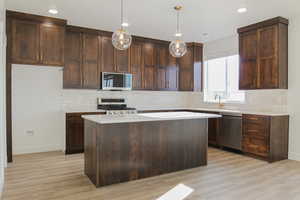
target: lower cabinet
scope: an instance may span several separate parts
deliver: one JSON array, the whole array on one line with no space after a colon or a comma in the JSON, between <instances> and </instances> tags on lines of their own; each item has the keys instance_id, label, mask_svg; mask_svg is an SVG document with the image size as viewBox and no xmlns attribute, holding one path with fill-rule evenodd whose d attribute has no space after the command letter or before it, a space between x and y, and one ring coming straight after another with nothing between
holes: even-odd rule
<instances>
[{"instance_id":1,"label":"lower cabinet","mask_svg":"<svg viewBox=\"0 0 300 200\"><path fill-rule=\"evenodd\" d=\"M288 157L288 142L289 120L289 116L272 116L250 115L243 115L243 130L242 147L242 151L247 154L253 156L272 162L287 159Z\"/></svg>"},{"instance_id":2,"label":"lower cabinet","mask_svg":"<svg viewBox=\"0 0 300 200\"><path fill-rule=\"evenodd\" d=\"M65 152L66 154L83 153L84 151L84 121L81 116L83 115L92 114L103 114L105 113L101 113L97 112L98 113L67 113L66 116L66 147Z\"/></svg>"}]
</instances>

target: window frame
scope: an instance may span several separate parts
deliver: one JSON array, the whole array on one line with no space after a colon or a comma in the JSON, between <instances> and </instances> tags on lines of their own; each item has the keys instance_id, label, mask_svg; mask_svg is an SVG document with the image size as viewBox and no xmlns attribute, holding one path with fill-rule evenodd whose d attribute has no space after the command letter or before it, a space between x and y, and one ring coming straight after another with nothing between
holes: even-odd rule
<instances>
[{"instance_id":1,"label":"window frame","mask_svg":"<svg viewBox=\"0 0 300 200\"><path fill-rule=\"evenodd\" d=\"M233 56L237 56L238 58L238 63L239 61L239 55L237 54L233 54L235 55L231 55L213 58L204 60L204 77L203 81L204 85L203 90L203 101L206 103L219 103L219 100L217 99L212 99L211 96L208 91L209 80L208 77L208 61L211 60L223 58L225 59L225 80L226 84L225 91L226 96L231 96L230 90L229 88L230 84L229 81L228 58ZM223 98L221 99L221 103L238 104L245 104L246 102L246 92L243 90L237 90L240 91L243 95L244 96L243 100L235 100L231 98Z\"/></svg>"}]
</instances>

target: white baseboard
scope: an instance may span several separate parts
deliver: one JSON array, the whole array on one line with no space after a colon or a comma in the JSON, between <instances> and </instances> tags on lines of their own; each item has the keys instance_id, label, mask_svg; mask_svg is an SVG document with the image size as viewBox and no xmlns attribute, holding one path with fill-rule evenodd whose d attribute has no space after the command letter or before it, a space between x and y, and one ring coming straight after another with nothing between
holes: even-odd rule
<instances>
[{"instance_id":1,"label":"white baseboard","mask_svg":"<svg viewBox=\"0 0 300 200\"><path fill-rule=\"evenodd\" d=\"M53 151L62 151L62 145L49 145L45 146L41 146L29 147L25 147L13 148L13 155L29 154L32 153L48 152Z\"/></svg>"},{"instance_id":2,"label":"white baseboard","mask_svg":"<svg viewBox=\"0 0 300 200\"><path fill-rule=\"evenodd\" d=\"M288 157L289 157L290 160L293 160L300 161L300 154L299 153L291 152L290 152Z\"/></svg>"}]
</instances>

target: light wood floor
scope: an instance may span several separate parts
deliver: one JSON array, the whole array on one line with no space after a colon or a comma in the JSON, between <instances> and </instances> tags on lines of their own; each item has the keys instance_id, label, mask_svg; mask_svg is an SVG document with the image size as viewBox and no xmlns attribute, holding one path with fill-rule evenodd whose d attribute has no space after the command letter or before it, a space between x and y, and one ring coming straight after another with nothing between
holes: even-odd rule
<instances>
[{"instance_id":1,"label":"light wood floor","mask_svg":"<svg viewBox=\"0 0 300 200\"><path fill-rule=\"evenodd\" d=\"M153 200L167 191L179 183L183 183L195 189L195 192L186 199L188 200L295 200L300 199L300 162L292 161L287 160L273 164L236 154L210 148L208 166L184 171L152 178L96 189L83 174L83 154L67 156L60 152L55 152L34 154L18 156L14 156L14 163L10 165L6 171L6 181L3 200L103 200Z\"/></svg>"}]
</instances>

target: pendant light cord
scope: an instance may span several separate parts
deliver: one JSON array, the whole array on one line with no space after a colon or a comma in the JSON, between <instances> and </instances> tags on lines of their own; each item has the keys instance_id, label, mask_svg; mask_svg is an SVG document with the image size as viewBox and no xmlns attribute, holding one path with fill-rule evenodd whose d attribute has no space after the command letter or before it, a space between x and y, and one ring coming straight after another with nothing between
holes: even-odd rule
<instances>
[{"instance_id":1,"label":"pendant light cord","mask_svg":"<svg viewBox=\"0 0 300 200\"><path fill-rule=\"evenodd\" d=\"M121 27L123 30L123 0L121 0Z\"/></svg>"},{"instance_id":2,"label":"pendant light cord","mask_svg":"<svg viewBox=\"0 0 300 200\"><path fill-rule=\"evenodd\" d=\"M177 33L179 33L179 27L180 29L179 25L179 22L180 14L178 9L177 12Z\"/></svg>"}]
</instances>

